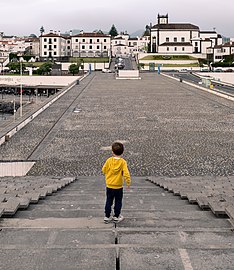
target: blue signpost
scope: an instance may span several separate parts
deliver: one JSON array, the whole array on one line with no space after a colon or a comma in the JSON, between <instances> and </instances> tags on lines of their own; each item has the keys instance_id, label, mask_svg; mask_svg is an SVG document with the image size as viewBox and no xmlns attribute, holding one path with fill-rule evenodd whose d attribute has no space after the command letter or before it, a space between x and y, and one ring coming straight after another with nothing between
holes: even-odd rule
<instances>
[{"instance_id":1,"label":"blue signpost","mask_svg":"<svg viewBox=\"0 0 234 270\"><path fill-rule=\"evenodd\" d=\"M160 68L161 67L159 63L158 66L158 73L159 75L161 71Z\"/></svg>"}]
</instances>

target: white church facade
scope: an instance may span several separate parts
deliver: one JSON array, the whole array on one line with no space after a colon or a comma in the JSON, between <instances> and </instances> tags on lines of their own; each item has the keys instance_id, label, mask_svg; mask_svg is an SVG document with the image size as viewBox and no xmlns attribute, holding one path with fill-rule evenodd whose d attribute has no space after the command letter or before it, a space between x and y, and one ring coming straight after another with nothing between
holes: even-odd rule
<instances>
[{"instance_id":1,"label":"white church facade","mask_svg":"<svg viewBox=\"0 0 234 270\"><path fill-rule=\"evenodd\" d=\"M189 23L169 23L168 14L163 16L158 14L158 18L157 24L151 27L150 43L151 53L172 54L198 54L201 58L206 58L207 54L207 49L218 45L222 44L222 37L215 31L200 31L199 27L193 24Z\"/></svg>"}]
</instances>

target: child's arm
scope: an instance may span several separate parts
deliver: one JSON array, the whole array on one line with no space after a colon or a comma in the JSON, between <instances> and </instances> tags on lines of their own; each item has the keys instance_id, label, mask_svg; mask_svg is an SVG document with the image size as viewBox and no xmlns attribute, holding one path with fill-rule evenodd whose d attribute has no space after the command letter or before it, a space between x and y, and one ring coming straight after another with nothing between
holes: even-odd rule
<instances>
[{"instance_id":1,"label":"child's arm","mask_svg":"<svg viewBox=\"0 0 234 270\"><path fill-rule=\"evenodd\" d=\"M127 186L128 187L129 187L131 183L131 179L129 171L127 165L127 164L125 161L123 168L123 176L126 182Z\"/></svg>"},{"instance_id":2,"label":"child's arm","mask_svg":"<svg viewBox=\"0 0 234 270\"><path fill-rule=\"evenodd\" d=\"M108 169L108 167L107 160L102 168L103 175L104 174L106 174Z\"/></svg>"}]
</instances>

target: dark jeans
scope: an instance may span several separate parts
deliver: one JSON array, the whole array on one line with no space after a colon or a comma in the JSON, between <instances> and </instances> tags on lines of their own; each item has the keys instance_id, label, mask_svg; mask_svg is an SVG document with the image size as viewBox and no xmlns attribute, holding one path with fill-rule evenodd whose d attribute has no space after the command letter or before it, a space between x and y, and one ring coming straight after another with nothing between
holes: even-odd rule
<instances>
[{"instance_id":1,"label":"dark jeans","mask_svg":"<svg viewBox=\"0 0 234 270\"><path fill-rule=\"evenodd\" d=\"M114 216L118 218L121 212L122 204L123 192L123 188L119 189L112 189L107 187L106 190L106 198L105 213L106 217L108 217L109 218L111 214L111 208L113 204L114 199L115 200L114 211Z\"/></svg>"}]
</instances>

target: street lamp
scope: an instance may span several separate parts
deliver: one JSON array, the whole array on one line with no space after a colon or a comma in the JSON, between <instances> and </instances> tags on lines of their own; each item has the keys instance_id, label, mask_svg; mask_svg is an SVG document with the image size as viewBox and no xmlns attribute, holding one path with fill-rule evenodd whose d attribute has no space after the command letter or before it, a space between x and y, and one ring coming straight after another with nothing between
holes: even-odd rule
<instances>
[{"instance_id":1,"label":"street lamp","mask_svg":"<svg viewBox=\"0 0 234 270\"><path fill-rule=\"evenodd\" d=\"M21 78L20 91L20 117L24 116L23 115L23 109L22 94L22 62L20 59L20 74Z\"/></svg>"}]
</instances>

